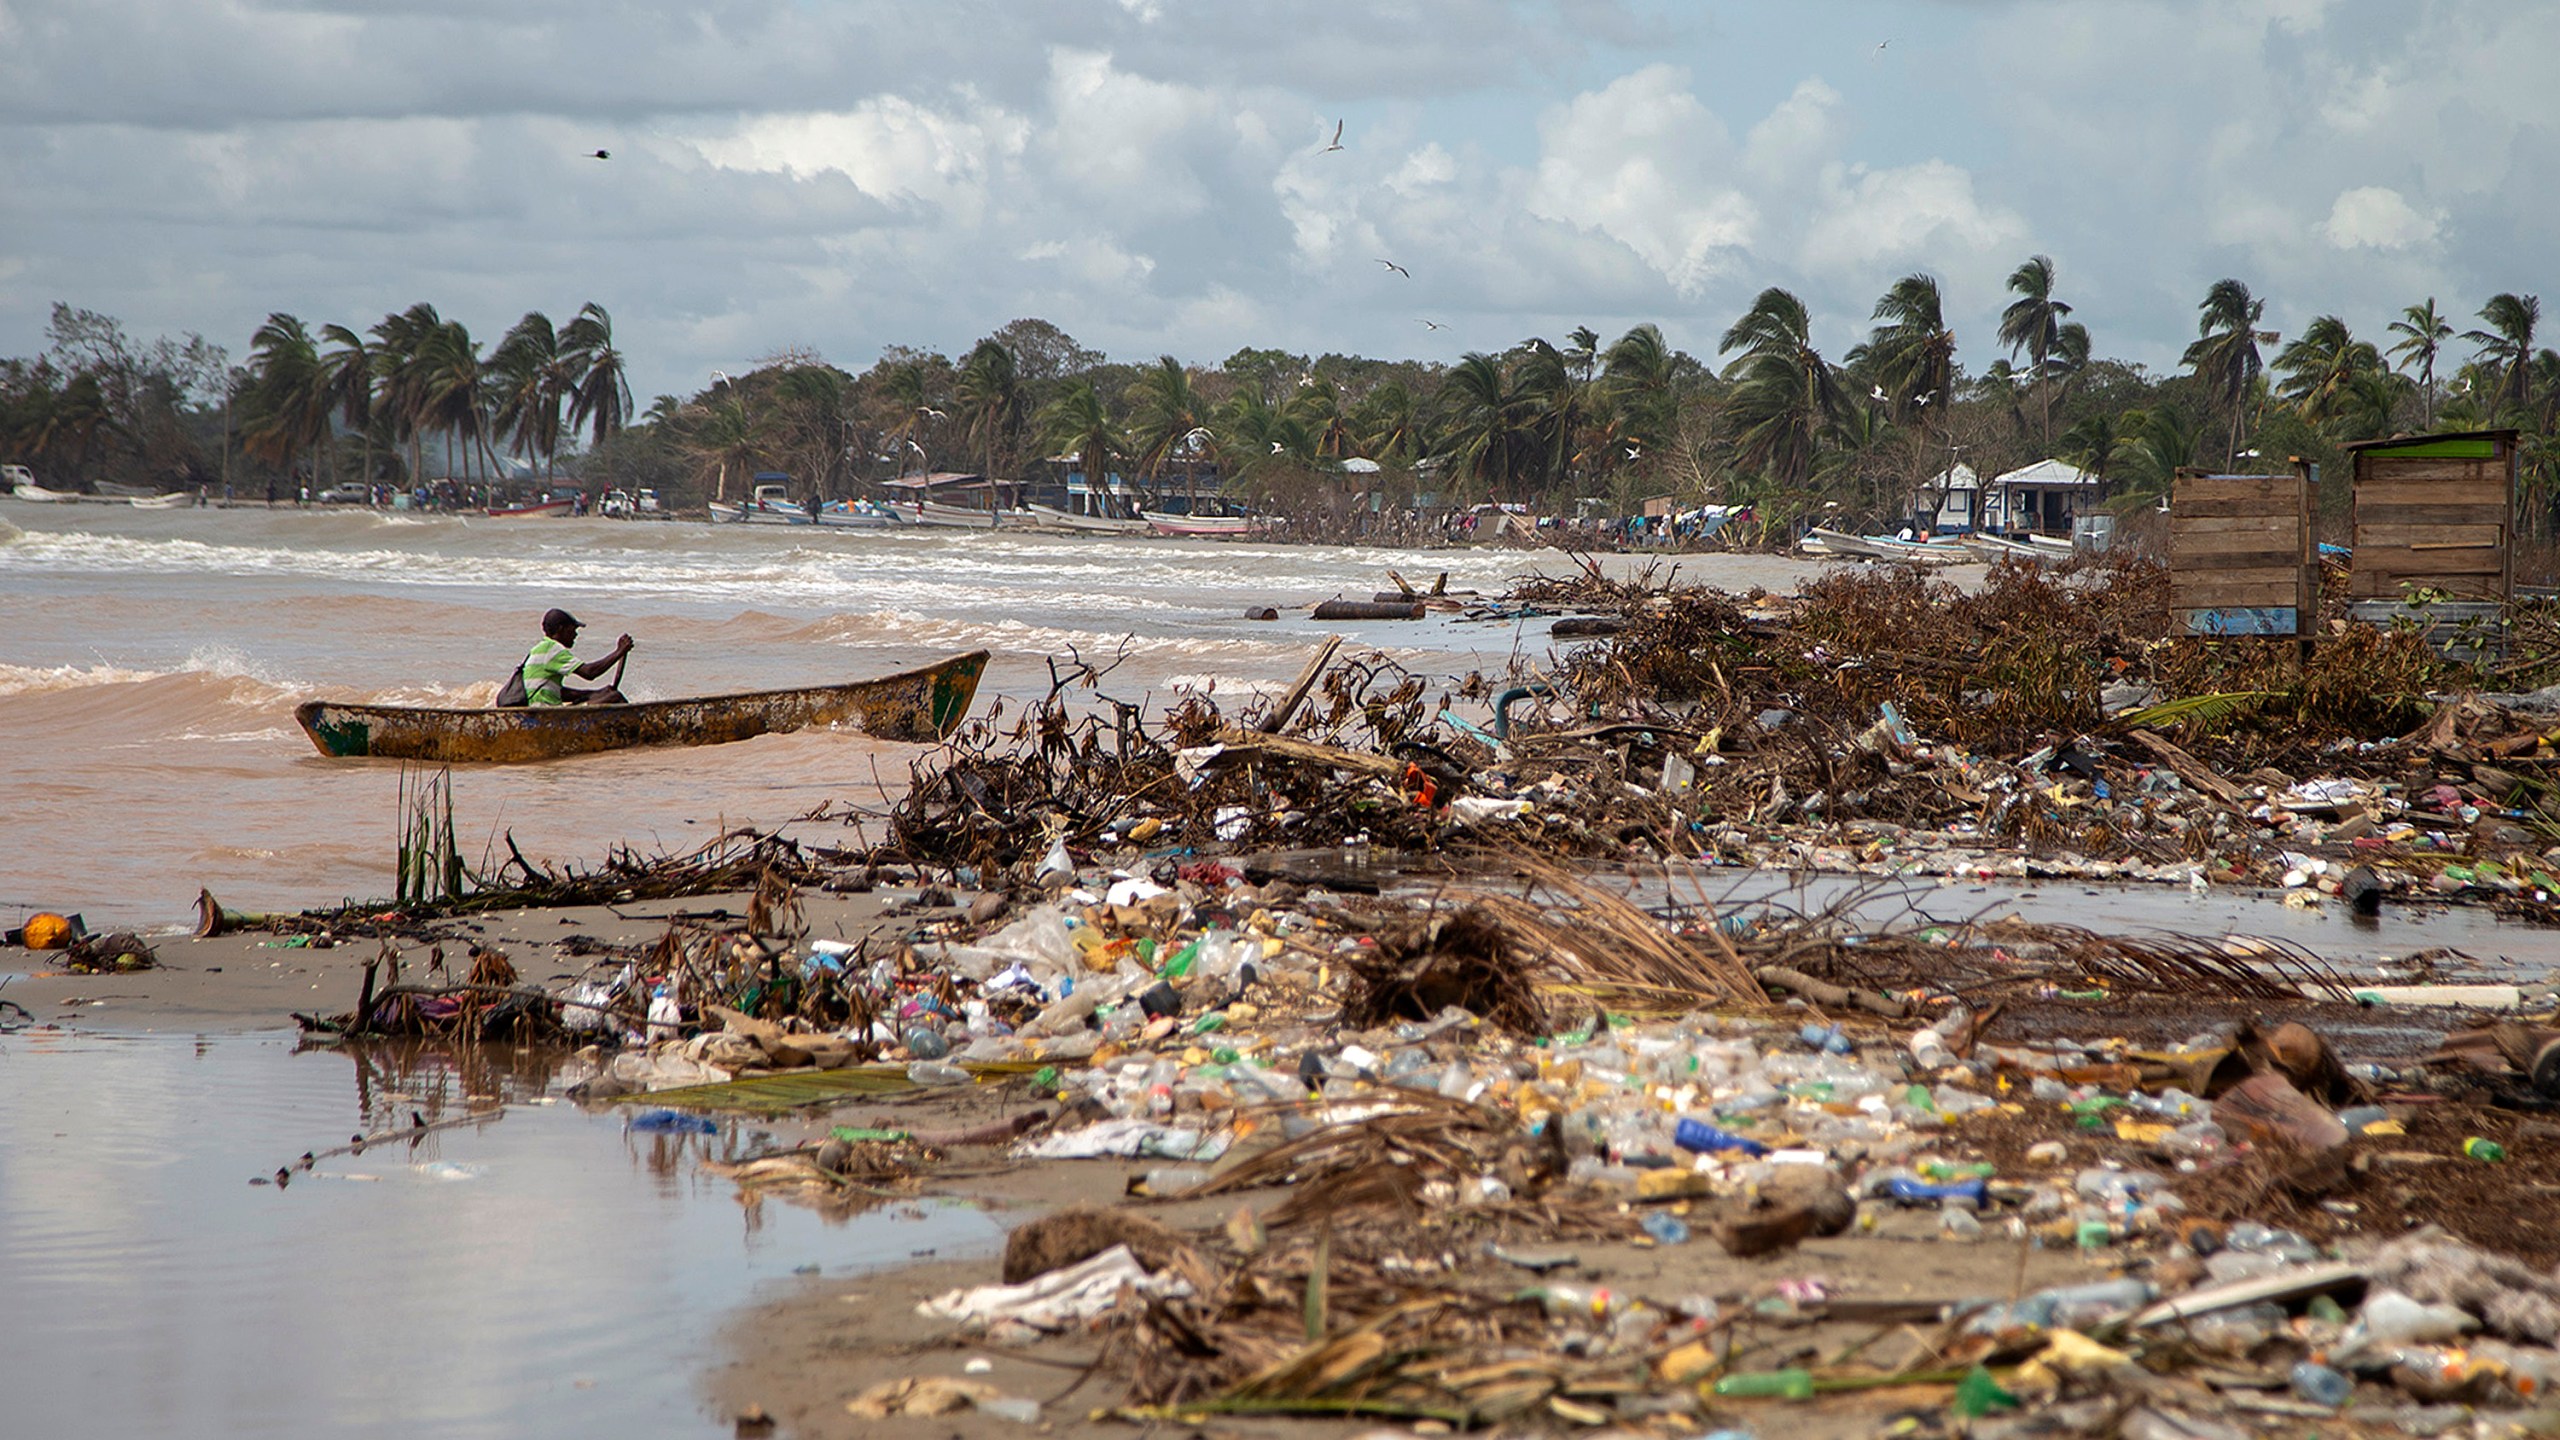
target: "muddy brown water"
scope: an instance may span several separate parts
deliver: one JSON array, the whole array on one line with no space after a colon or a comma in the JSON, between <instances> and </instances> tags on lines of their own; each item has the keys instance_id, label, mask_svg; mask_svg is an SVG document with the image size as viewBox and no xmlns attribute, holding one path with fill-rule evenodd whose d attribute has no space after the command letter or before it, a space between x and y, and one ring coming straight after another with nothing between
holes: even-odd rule
<instances>
[{"instance_id":1,"label":"muddy brown water","mask_svg":"<svg viewBox=\"0 0 2560 1440\"><path fill-rule=\"evenodd\" d=\"M304 1051L290 1033L172 1037L25 1031L0 1037L0 1434L219 1437L291 1434L451 1436L731 1434L701 1396L718 1329L736 1308L798 1272L847 1273L998 1243L999 1227L978 1210L925 1201L832 1222L780 1202L750 1210L698 1161L758 1144L761 1122L722 1120L718 1135L680 1137L628 1131L629 1112L549 1103L554 1067L532 1059L423 1050ZM470 1114L475 1095L503 1106L486 1121L323 1161L283 1190L250 1179L363 1130Z\"/></svg>"}]
</instances>

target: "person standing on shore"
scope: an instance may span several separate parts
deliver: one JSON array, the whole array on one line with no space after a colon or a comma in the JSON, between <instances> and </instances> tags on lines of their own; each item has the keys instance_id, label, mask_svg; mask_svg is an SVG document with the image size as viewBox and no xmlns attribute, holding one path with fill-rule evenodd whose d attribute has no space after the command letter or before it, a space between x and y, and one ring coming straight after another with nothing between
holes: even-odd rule
<instances>
[{"instance_id":1,"label":"person standing on shore","mask_svg":"<svg viewBox=\"0 0 2560 1440\"><path fill-rule=\"evenodd\" d=\"M564 684L568 677L593 680L620 664L633 648L632 637L623 633L613 651L593 661L581 663L572 651L581 623L563 609L552 608L541 618L545 638L536 644L519 667L524 704L532 706L628 703L614 684L583 691Z\"/></svg>"}]
</instances>

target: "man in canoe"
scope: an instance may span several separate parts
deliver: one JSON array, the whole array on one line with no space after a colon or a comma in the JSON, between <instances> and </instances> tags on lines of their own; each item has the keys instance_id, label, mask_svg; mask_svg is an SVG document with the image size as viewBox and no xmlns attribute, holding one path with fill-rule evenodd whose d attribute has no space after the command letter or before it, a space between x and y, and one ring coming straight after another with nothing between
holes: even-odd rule
<instances>
[{"instance_id":1,"label":"man in canoe","mask_svg":"<svg viewBox=\"0 0 2560 1440\"><path fill-rule=\"evenodd\" d=\"M593 680L619 665L633 648L632 637L623 633L613 651L596 660L581 663L572 651L581 623L563 609L552 608L541 619L545 639L537 643L520 666L522 703L530 706L628 703L615 685L581 690L563 683L570 677Z\"/></svg>"}]
</instances>

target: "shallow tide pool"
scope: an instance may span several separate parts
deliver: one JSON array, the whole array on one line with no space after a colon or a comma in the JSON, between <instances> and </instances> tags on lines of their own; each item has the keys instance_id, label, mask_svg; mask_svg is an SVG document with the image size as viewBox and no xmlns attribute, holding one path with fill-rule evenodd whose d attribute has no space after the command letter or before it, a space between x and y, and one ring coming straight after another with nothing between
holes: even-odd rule
<instances>
[{"instance_id":1,"label":"shallow tide pool","mask_svg":"<svg viewBox=\"0 0 2560 1440\"><path fill-rule=\"evenodd\" d=\"M180 1038L23 1030L0 1041L0 1433L220 1437L308 1432L413 1436L728 1435L700 1397L724 1319L763 1287L814 1265L833 1275L992 1245L1001 1231L975 1208L923 1200L832 1222L792 1204L742 1205L731 1183L700 1171L699 1160L752 1148L762 1122L723 1120L718 1135L680 1137L627 1131L629 1112L544 1103L556 1063L504 1050L302 1049L291 1032ZM495 1103L492 1118L322 1161L284 1188L251 1182L304 1154L422 1116L437 1123Z\"/></svg>"}]
</instances>

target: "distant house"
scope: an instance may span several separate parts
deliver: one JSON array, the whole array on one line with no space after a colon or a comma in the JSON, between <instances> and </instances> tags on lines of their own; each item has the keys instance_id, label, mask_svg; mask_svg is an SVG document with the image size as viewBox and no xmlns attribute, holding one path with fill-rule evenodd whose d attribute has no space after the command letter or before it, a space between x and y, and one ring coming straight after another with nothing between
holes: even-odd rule
<instances>
[{"instance_id":1,"label":"distant house","mask_svg":"<svg viewBox=\"0 0 2560 1440\"><path fill-rule=\"evenodd\" d=\"M2099 477L2066 462L2047 459L2001 474L1991 481L1983 498L1980 529L2011 533L2071 534L2074 518L2096 512L2102 486Z\"/></svg>"},{"instance_id":2,"label":"distant house","mask_svg":"<svg viewBox=\"0 0 2560 1440\"><path fill-rule=\"evenodd\" d=\"M1913 517L1930 533L1959 535L1979 528L1978 508L1980 485L1977 473L1968 465L1958 463L1924 483L1912 506Z\"/></svg>"}]
</instances>

